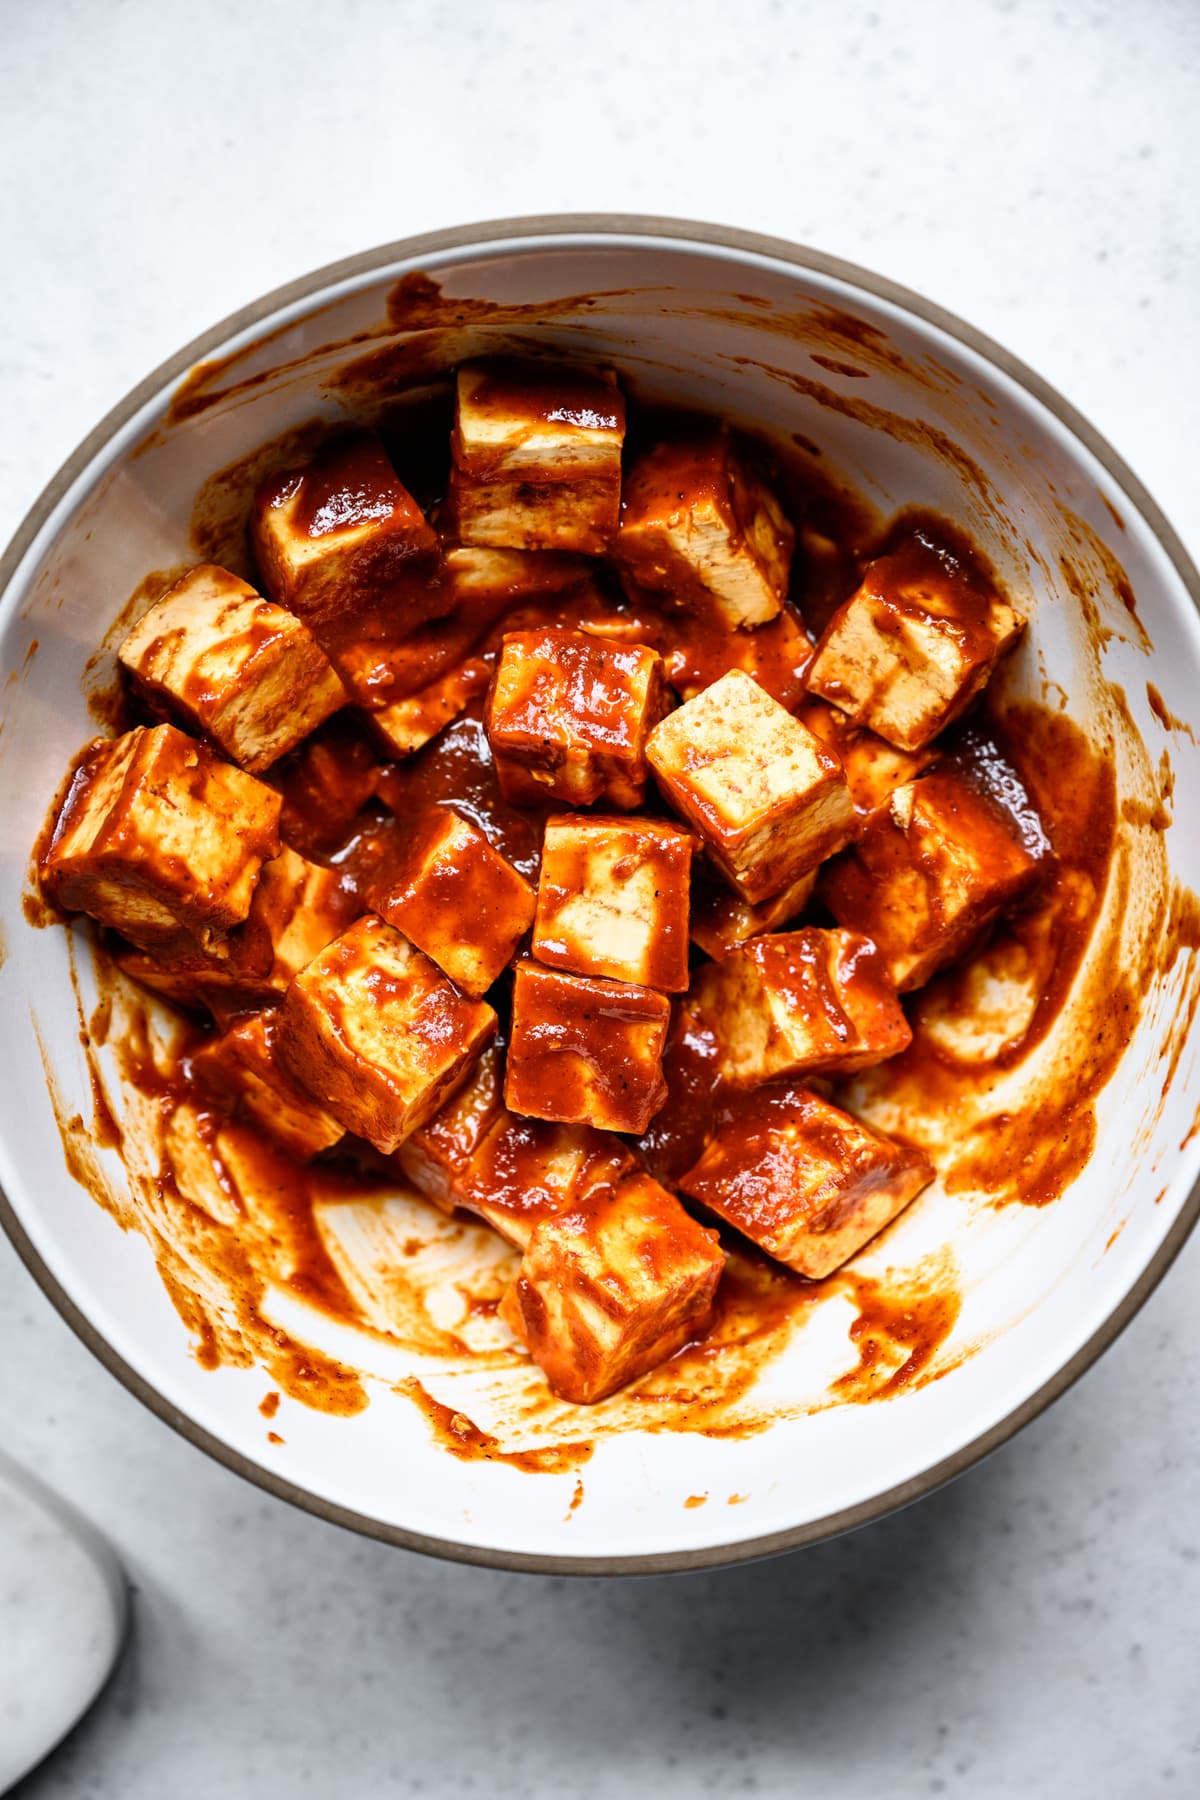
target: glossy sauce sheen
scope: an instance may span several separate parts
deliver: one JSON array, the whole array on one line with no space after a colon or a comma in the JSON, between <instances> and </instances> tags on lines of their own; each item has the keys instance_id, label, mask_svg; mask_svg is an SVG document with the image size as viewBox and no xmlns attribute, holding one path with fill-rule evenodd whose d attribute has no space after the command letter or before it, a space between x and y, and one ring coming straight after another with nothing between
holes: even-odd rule
<instances>
[{"instance_id":1,"label":"glossy sauce sheen","mask_svg":"<svg viewBox=\"0 0 1200 1800\"><path fill-rule=\"evenodd\" d=\"M368 1400L361 1376L273 1323L268 1292L282 1286L323 1317L376 1335L334 1261L314 1214L328 1196L373 1207L395 1190L378 1157L358 1143L303 1167L212 1112L187 1077L188 1057L207 1035L194 1021L179 1024L169 1053L156 1046L148 1002L116 973L102 941L95 951L101 1006L82 1022L94 1101L91 1120L55 1104L70 1172L151 1243L166 1285L206 1366L261 1364L277 1392L337 1414L358 1411ZM961 1304L949 1257L884 1277L845 1270L821 1282L806 1282L731 1237L713 1323L701 1340L586 1415L555 1399L518 1351L473 1348L466 1327L436 1324L421 1273L396 1264L394 1304L407 1321L402 1337L427 1353L500 1371L524 1423L547 1441L520 1451L415 1380L402 1384L435 1438L458 1458L503 1461L530 1472L561 1472L584 1463L598 1440L633 1427L735 1436L769 1427L781 1409L755 1407L753 1387L816 1304L844 1306L853 1364L820 1404L870 1401L935 1378L951 1365L943 1353ZM854 1085L868 1112L952 1118L965 1089L982 1095L996 1070L1017 1066L1053 1027L1092 938L1112 859L1116 816L1113 767L1070 722L1039 707L1010 705L974 720L949 752L988 804L1016 821L1044 876L980 954L1018 960L1034 995L1025 1029L982 1062L954 1057L937 1022L972 1005L971 965L943 976L911 1002L912 1048ZM358 727L336 719L270 774L283 796L284 840L339 871L349 915L365 909L381 882L401 881L430 808L449 808L474 824L528 881L536 883L545 810L511 806L500 796L478 698L422 752L390 763ZM1019 1119L998 1118L943 1172L947 1182L1031 1205L1053 1198L1087 1158L1095 1128L1090 1108L1129 1038L1140 1004L1137 973L1112 970L1094 1046L1070 1092L1056 1091ZM523 610L522 628L590 625L604 636L658 650L673 681L703 686L732 666L743 667L786 705L799 708L812 645L794 606L754 633L733 633L704 605L689 619L646 600L635 608L614 588ZM869 558L890 548L858 500L821 480L808 441L778 465L778 488L799 531L791 594L813 632L856 585ZM669 1098L635 1146L646 1166L668 1184L693 1165L723 1104L712 1039L686 996L675 1001L664 1069ZM163 1124L181 1104L195 1106L238 1226L217 1222L180 1191L162 1143ZM493 660L506 607L482 621L434 620L419 627L390 678L392 692L417 692L489 635ZM211 483L206 554L244 541L246 498L265 472L262 456ZM317 480L306 485L304 527L313 536L386 515L387 483L367 456L352 509L327 509ZM384 432L403 482L425 507L444 490L444 424L425 450L406 431ZM516 1132L491 1137L490 1191L509 1183L513 1207L539 1207L522 1160L522 1137L558 1128L518 1119ZM936 543L915 543L913 572L971 582L978 566L969 547L942 529ZM249 1221L217 1140L228 1129L253 1177L257 1216ZM595 396L554 390L543 416L589 426ZM499 1295L491 1277L467 1275L465 1319L488 1319ZM93 1151L96 1143L119 1146L130 1174L129 1193L116 1189ZM497 1103L498 1071L489 1089L448 1156L475 1151L480 1116ZM445 316L433 283L397 297L397 306ZM1195 912L1179 906L1176 946L1200 944ZM628 421L633 448L661 427L649 413ZM472 1252L491 1235L454 1223ZM543 1028L561 1033L565 1022L549 1008ZM420 1228L408 1247L419 1262Z\"/></svg>"}]
</instances>

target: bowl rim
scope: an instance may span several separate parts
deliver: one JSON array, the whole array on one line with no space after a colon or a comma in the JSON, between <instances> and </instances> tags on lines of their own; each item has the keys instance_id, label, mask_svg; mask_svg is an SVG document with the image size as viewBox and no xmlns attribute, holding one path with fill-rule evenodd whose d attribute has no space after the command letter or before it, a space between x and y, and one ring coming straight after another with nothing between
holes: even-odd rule
<instances>
[{"instance_id":1,"label":"bowl rim","mask_svg":"<svg viewBox=\"0 0 1200 1800\"><path fill-rule=\"evenodd\" d=\"M700 250L760 256L858 288L950 336L998 369L1038 402L1087 449L1143 518L1200 613L1200 574L1173 526L1138 477L1098 429L1046 380L995 340L919 293L868 269L810 246L721 224L641 214L569 213L512 217L469 223L384 243L313 270L264 294L197 336L138 382L77 445L35 499L0 558L0 601L38 533L63 497L114 436L152 399L232 339L285 308L393 264L449 251L479 249L504 241L622 237L689 244ZM652 1574L721 1568L781 1554L860 1528L934 1492L991 1454L1069 1389L1120 1335L1166 1275L1200 1218L1200 1181L1196 1182L1151 1261L1095 1333L1040 1387L996 1424L924 1472L850 1507L781 1531L694 1550L575 1557L526 1553L471 1545L404 1529L332 1502L252 1461L177 1408L113 1348L58 1282L30 1239L6 1194L0 1188L0 1224L44 1295L91 1353L134 1396L188 1442L261 1489L317 1517L371 1538L450 1561L512 1571L577 1576Z\"/></svg>"}]
</instances>

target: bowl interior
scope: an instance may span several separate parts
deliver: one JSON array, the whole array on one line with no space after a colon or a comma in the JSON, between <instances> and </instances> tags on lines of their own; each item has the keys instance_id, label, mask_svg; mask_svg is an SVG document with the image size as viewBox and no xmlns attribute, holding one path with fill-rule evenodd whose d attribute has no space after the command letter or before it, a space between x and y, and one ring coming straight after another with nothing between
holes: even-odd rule
<instances>
[{"instance_id":1,"label":"bowl interior","mask_svg":"<svg viewBox=\"0 0 1200 1800\"><path fill-rule=\"evenodd\" d=\"M1185 1040L1198 993L1193 889L1200 873L1200 754L1185 719L1200 678L1200 624L1185 581L1123 477L1015 376L937 321L841 271L750 250L638 234L556 233L381 256L260 316L182 384L173 370L93 449L20 552L0 610L0 772L6 797L0 877L0 1012L9 1056L0 1101L0 1172L15 1233L40 1276L156 1405L254 1478L374 1531L483 1560L579 1566L720 1560L859 1521L945 1477L1007 1431L1090 1355L1181 1239L1199 1161L1195 1051ZM1006 679L1008 692L1058 706L1114 755L1123 815L1113 877L1075 1006L1013 1081L1008 1105L1081 1080L1105 971L1148 970L1135 1037L1090 1106L1096 1147L1053 1205L989 1204L969 1187L932 1189L862 1260L865 1272L952 1270L958 1316L922 1381L873 1404L831 1404L830 1384L856 1361L848 1302L822 1303L765 1370L751 1428L729 1434L602 1428L589 1461L533 1473L502 1458L463 1460L440 1448L403 1384L415 1373L437 1400L483 1424L502 1416L494 1372L330 1325L319 1346L364 1372L372 1404L349 1419L286 1401L270 1427L258 1407L271 1383L257 1367L202 1368L156 1269L152 1241L98 1205L67 1169L59 1123L92 1117L91 1077L78 1032L98 996L83 936L35 928L28 915L29 852L69 759L98 726L88 704L111 681L113 641L144 578L207 555L237 557L247 488L264 444L302 443L316 420L377 416L466 353L553 348L570 356L615 361L642 397L703 407L796 441L828 481L846 480L883 514L918 504L956 517L1033 610L1031 631ZM97 1141L88 1149L94 1179L123 1182L113 1154ZM276 1295L278 1324L310 1334ZM478 1255L474 1243L445 1246L447 1257Z\"/></svg>"}]
</instances>

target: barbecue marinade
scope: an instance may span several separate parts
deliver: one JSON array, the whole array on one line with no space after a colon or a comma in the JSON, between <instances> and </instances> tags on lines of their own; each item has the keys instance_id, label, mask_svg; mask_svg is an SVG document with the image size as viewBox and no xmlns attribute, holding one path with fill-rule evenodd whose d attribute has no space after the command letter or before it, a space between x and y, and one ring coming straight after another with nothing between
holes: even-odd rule
<instances>
[{"instance_id":1,"label":"barbecue marinade","mask_svg":"<svg viewBox=\"0 0 1200 1800\"><path fill-rule=\"evenodd\" d=\"M410 442L359 429L331 435L261 483L250 513L256 584L208 563L182 575L137 622L121 652L133 729L85 749L38 858L43 895L100 922L121 969L189 1015L160 1103L173 1129L173 1180L190 1205L239 1217L246 1207L228 1146L252 1174L251 1142L294 1176L303 1214L306 1164L366 1193L391 1178L484 1221L521 1257L494 1310L564 1400L593 1404L724 1331L746 1292L825 1281L915 1199L936 1174L927 1151L852 1113L838 1077L929 1060L909 1028L926 988L993 934L1032 938L1041 895L1064 883L1054 841L979 698L1026 623L1020 606L950 523L914 515L869 538L854 511L810 503L769 447L710 419L637 414L612 370L502 363L459 368L452 425L416 413ZM397 472L445 466L449 477L407 487ZM791 1274L747 1279L764 1256ZM318 1288L340 1289L327 1256Z\"/></svg>"}]
</instances>

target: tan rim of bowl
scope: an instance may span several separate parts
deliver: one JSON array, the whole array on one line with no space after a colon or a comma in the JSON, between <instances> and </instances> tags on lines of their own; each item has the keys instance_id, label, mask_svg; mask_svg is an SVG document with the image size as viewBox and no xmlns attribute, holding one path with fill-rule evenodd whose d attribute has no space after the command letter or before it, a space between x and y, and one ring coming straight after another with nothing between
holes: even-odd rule
<instances>
[{"instance_id":1,"label":"tan rim of bowl","mask_svg":"<svg viewBox=\"0 0 1200 1800\"><path fill-rule=\"evenodd\" d=\"M0 560L1 600L28 548L57 504L108 442L143 406L230 340L285 307L394 263L510 240L615 236L678 241L700 248L746 253L839 280L934 326L1003 371L1083 443L1150 527L1200 612L1200 575L1171 524L1143 485L1099 431L1048 383L998 343L922 296L869 270L790 241L708 223L641 215L567 213L475 223L388 243L323 267L274 290L212 327L149 374L82 440L34 502ZM1107 1349L1146 1302L1180 1252L1200 1215L1200 1182L1196 1183L1156 1255L1106 1321L1063 1367L996 1425L923 1473L852 1507L784 1531L693 1551L574 1558L490 1550L404 1530L328 1502L253 1463L185 1416L117 1354L65 1292L34 1248L6 1196L0 1191L0 1221L36 1282L78 1337L127 1389L188 1441L262 1489L330 1522L408 1549L467 1564L537 1573L590 1576L666 1573L726 1566L782 1553L861 1527L931 1493L988 1456L1063 1394Z\"/></svg>"}]
</instances>

